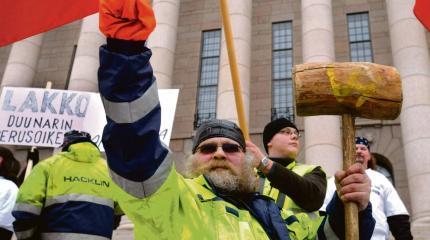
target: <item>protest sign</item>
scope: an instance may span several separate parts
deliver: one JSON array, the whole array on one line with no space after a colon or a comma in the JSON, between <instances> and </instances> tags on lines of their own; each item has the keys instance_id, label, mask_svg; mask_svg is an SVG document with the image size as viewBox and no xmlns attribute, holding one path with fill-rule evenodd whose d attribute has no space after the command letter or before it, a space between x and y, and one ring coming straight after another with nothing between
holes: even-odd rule
<instances>
[{"instance_id":1,"label":"protest sign","mask_svg":"<svg viewBox=\"0 0 430 240\"><path fill-rule=\"evenodd\" d=\"M48 89L28 88L4 87L0 99L0 144L37 146L44 147L57 147L63 143L63 134L70 130L76 130L85 131L91 134L93 140L102 150L101 138L106 119L102 102L99 94L92 92L73 91ZM162 110L160 134L160 138L164 143L169 144L179 90L175 89L164 89L159 91L160 101Z\"/></svg>"}]
</instances>

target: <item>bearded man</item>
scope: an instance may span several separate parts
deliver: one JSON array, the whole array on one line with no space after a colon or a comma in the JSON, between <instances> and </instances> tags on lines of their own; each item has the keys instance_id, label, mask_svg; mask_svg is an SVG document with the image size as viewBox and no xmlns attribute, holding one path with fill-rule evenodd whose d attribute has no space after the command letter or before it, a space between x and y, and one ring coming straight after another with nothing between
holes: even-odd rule
<instances>
[{"instance_id":1,"label":"bearded man","mask_svg":"<svg viewBox=\"0 0 430 240\"><path fill-rule=\"evenodd\" d=\"M280 210L272 199L256 192L256 177L252 166L246 156L246 144L242 132L235 123L224 120L212 120L204 123L197 129L193 142L193 171L197 176L192 179L185 178L175 170L171 152L159 139L161 112L156 81L150 63L151 51L145 47L145 41L155 26L155 20L149 0L132 1L102 0L100 4L100 30L107 36L107 44L100 48L99 88L104 103L107 121L103 134L103 140L112 179L128 193L120 203L122 209L135 225L135 239L296 239L295 232L303 229L287 229L286 219L281 218ZM346 199L353 189L359 191L352 200L368 207L368 197L370 190L370 183L363 173L362 169L356 166L340 176L339 180L351 179L344 189L343 193ZM369 232L373 231L374 225L370 205L362 216L367 220L371 219L365 227Z\"/></svg>"}]
</instances>

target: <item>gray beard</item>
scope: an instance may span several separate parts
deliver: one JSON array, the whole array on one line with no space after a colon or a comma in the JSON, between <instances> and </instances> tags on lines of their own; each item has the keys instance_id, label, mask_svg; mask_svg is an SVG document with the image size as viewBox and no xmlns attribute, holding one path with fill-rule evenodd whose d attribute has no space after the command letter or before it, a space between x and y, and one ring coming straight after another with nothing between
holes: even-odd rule
<instances>
[{"instance_id":1,"label":"gray beard","mask_svg":"<svg viewBox=\"0 0 430 240\"><path fill-rule=\"evenodd\" d=\"M229 193L233 194L248 193L255 192L257 188L258 181L256 173L251 165L251 161L247 153L246 155L246 159L240 168L238 173L236 173L231 169L213 170L209 167L211 164L204 166L199 166L195 161L191 160L191 164L187 167L189 170L187 175L193 177L198 176L202 174L211 181L216 188L224 193L229 194ZM213 161L226 161L224 160L210 160Z\"/></svg>"},{"instance_id":2,"label":"gray beard","mask_svg":"<svg viewBox=\"0 0 430 240\"><path fill-rule=\"evenodd\" d=\"M243 168L239 175L234 175L230 170L214 171L210 171L203 174L214 184L217 189L222 191L223 193L232 194L250 193L256 191L256 187L257 179L255 175L256 173L251 169L247 169Z\"/></svg>"},{"instance_id":3,"label":"gray beard","mask_svg":"<svg viewBox=\"0 0 430 240\"><path fill-rule=\"evenodd\" d=\"M232 174L230 170L223 170L221 171L212 171L206 172L204 175L213 183L216 188L221 190L223 192L227 193L238 192L239 190L240 180L239 176Z\"/></svg>"}]
</instances>

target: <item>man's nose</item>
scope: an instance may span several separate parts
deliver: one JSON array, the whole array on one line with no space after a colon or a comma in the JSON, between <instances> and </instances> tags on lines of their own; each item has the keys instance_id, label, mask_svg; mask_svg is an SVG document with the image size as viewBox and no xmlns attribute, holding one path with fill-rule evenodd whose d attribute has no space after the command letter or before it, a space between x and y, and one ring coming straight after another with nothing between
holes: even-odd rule
<instances>
[{"instance_id":1,"label":"man's nose","mask_svg":"<svg viewBox=\"0 0 430 240\"><path fill-rule=\"evenodd\" d=\"M218 158L222 157L220 158L225 158L225 153L222 148L222 146L217 146L216 152L215 150L213 157L214 155L214 158Z\"/></svg>"}]
</instances>

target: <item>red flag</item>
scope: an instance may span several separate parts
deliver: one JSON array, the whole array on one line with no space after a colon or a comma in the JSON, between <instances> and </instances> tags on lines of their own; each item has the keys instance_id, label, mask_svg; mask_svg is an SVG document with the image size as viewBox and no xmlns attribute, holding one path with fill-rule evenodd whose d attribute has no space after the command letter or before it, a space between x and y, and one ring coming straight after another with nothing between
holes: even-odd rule
<instances>
[{"instance_id":1,"label":"red flag","mask_svg":"<svg viewBox=\"0 0 430 240\"><path fill-rule=\"evenodd\" d=\"M417 18L428 31L430 31L430 1L428 0L416 0L415 5L413 10L415 15Z\"/></svg>"},{"instance_id":2,"label":"red flag","mask_svg":"<svg viewBox=\"0 0 430 240\"><path fill-rule=\"evenodd\" d=\"M0 0L0 47L23 39L52 29L92 14L98 12L98 0Z\"/></svg>"}]
</instances>

